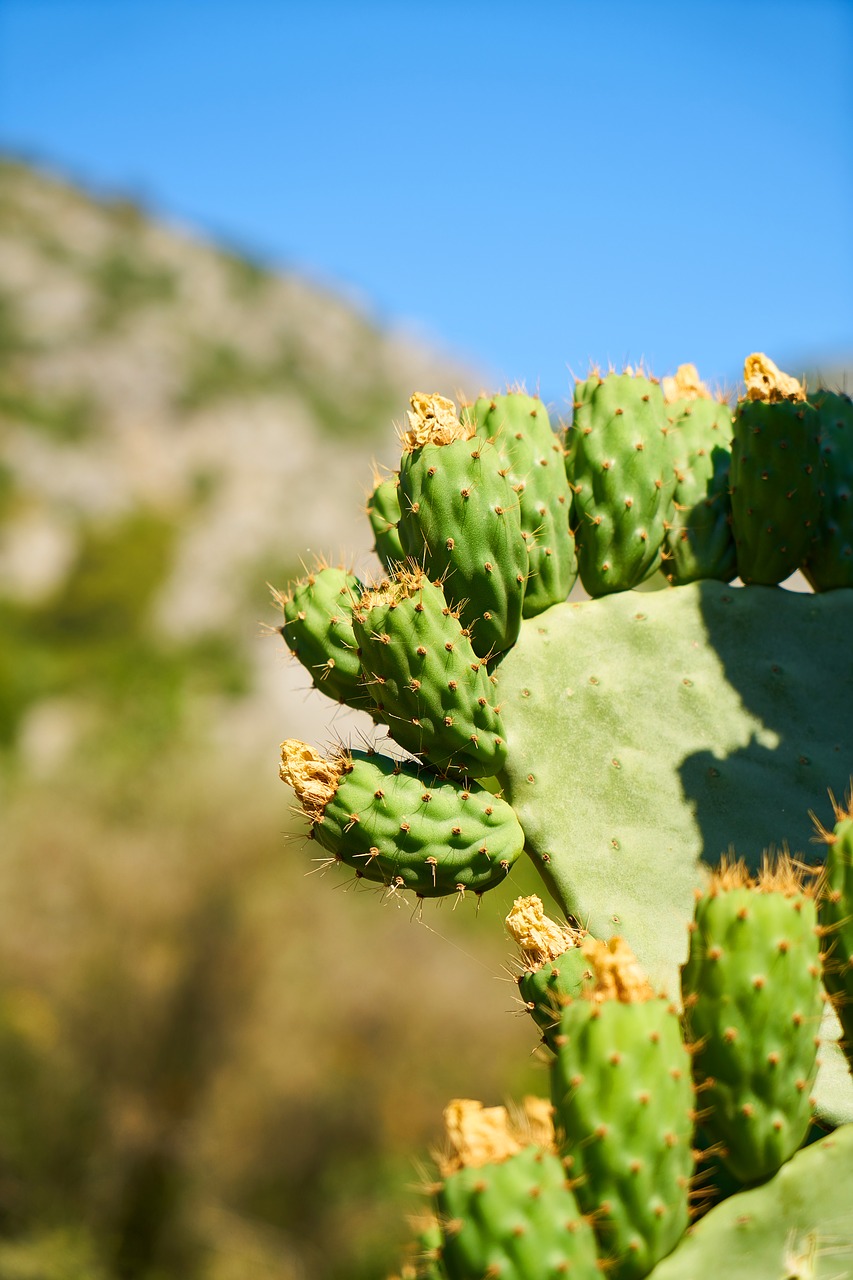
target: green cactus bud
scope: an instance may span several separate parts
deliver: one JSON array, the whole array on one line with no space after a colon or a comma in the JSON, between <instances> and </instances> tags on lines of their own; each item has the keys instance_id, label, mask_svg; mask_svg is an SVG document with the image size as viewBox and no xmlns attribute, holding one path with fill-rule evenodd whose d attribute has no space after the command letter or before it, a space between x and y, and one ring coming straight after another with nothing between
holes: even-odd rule
<instances>
[{"instance_id":1,"label":"green cactus bud","mask_svg":"<svg viewBox=\"0 0 853 1280\"><path fill-rule=\"evenodd\" d=\"M464 788L448 781L440 781L415 767L377 754L341 751L328 760L300 741L289 740L282 744L280 777L295 789L303 810L311 822L311 836L332 855L332 860L353 868L358 876L387 886L390 890L411 889L420 897L437 897L471 890L479 894L502 882L524 848L524 835L510 805L473 782Z\"/></svg>"},{"instance_id":2,"label":"green cactus bud","mask_svg":"<svg viewBox=\"0 0 853 1280\"><path fill-rule=\"evenodd\" d=\"M480 1103L468 1099L452 1102L444 1112L451 1149L442 1162L443 1179L435 1199L444 1234L442 1256L449 1280L483 1280L487 1277L503 1280L559 1280L568 1275L578 1280L600 1280L593 1229L581 1214L562 1165L546 1134L525 1133L521 1124L513 1125L503 1107L483 1108ZM534 1113L535 1128L543 1129L542 1112Z\"/></svg>"},{"instance_id":3,"label":"green cactus bud","mask_svg":"<svg viewBox=\"0 0 853 1280\"><path fill-rule=\"evenodd\" d=\"M470 421L481 438L492 441L499 449L512 486L518 495L522 531L526 535L529 557L529 572L523 604L523 617L532 617L565 600L577 577L577 559L573 534L569 523L572 494L564 464L564 450L560 439L552 429L546 408L540 399L516 391L507 394L481 398L462 409L461 421Z\"/></svg>"},{"instance_id":4,"label":"green cactus bud","mask_svg":"<svg viewBox=\"0 0 853 1280\"><path fill-rule=\"evenodd\" d=\"M838 1016L842 1031L842 1046L853 1071L853 791L850 792L846 807L835 805L836 824L831 832L819 826L820 835L827 845L827 856L819 891L819 917L822 933L822 956L824 984Z\"/></svg>"},{"instance_id":5,"label":"green cactus bud","mask_svg":"<svg viewBox=\"0 0 853 1280\"><path fill-rule=\"evenodd\" d=\"M739 402L735 416L730 472L733 529L737 550L738 572L745 583L777 585L807 561L815 539L821 508L820 422L818 412L806 399L805 392L796 380L782 373L767 357L757 352L745 360L747 398Z\"/></svg>"},{"instance_id":6,"label":"green cactus bud","mask_svg":"<svg viewBox=\"0 0 853 1280\"><path fill-rule=\"evenodd\" d=\"M811 1123L811 1094L817 1070L817 1038L822 1011L816 903L803 886L803 876L786 857L771 868L768 863L754 880L742 863L722 866L712 877L706 892L697 899L688 960L681 973L687 1038L693 1046L693 1074L701 1102L702 1125L710 1141L720 1145L720 1156L728 1169L745 1184L769 1178L802 1144Z\"/></svg>"},{"instance_id":7,"label":"green cactus bud","mask_svg":"<svg viewBox=\"0 0 853 1280\"><path fill-rule=\"evenodd\" d=\"M658 1265L652 1274L653 1280L781 1280L831 1280L851 1275L850 1259L853 1254L853 1219L850 1212L850 1172L853 1167L853 1125L847 1124L795 1155L771 1180L754 1189L731 1196L694 1225L672 1254Z\"/></svg>"},{"instance_id":8,"label":"green cactus bud","mask_svg":"<svg viewBox=\"0 0 853 1280\"><path fill-rule=\"evenodd\" d=\"M578 997L584 984L592 977L592 971L580 945L586 936L586 932L551 920L545 914L541 899L535 895L517 898L505 922L508 931L520 949L523 970L518 979L519 993L536 1024L542 1030L544 1043L556 1052L555 1036L558 1031L562 1009L567 1002Z\"/></svg>"},{"instance_id":9,"label":"green cactus bud","mask_svg":"<svg viewBox=\"0 0 853 1280\"><path fill-rule=\"evenodd\" d=\"M817 592L853 586L853 400L847 395L823 390L808 398L818 415L821 459L820 478L823 500L821 512L803 570L806 577Z\"/></svg>"},{"instance_id":10,"label":"green cactus bud","mask_svg":"<svg viewBox=\"0 0 853 1280\"><path fill-rule=\"evenodd\" d=\"M399 536L398 526L400 515L398 492L399 478L396 474L383 478L380 473L375 472L373 482L373 488L367 503L367 514L374 536L374 547L378 557L388 571L393 573L405 559Z\"/></svg>"},{"instance_id":11,"label":"green cactus bud","mask_svg":"<svg viewBox=\"0 0 853 1280\"><path fill-rule=\"evenodd\" d=\"M694 365L680 366L675 377L663 380L669 427L667 439L676 479L672 514L666 526L664 572L674 586L712 577L729 583L737 575L737 556L731 524L731 504L728 490L733 416L727 404L714 399L699 380Z\"/></svg>"},{"instance_id":12,"label":"green cactus bud","mask_svg":"<svg viewBox=\"0 0 853 1280\"><path fill-rule=\"evenodd\" d=\"M393 581L365 591L353 616L354 633L360 650L367 687L395 739L411 753L423 755L440 771L454 770L476 778L494 776L506 763L506 748L499 709L496 702L496 677L488 675L484 660L476 657L468 634L448 605L443 590L420 570L401 571Z\"/></svg>"},{"instance_id":13,"label":"green cactus bud","mask_svg":"<svg viewBox=\"0 0 853 1280\"><path fill-rule=\"evenodd\" d=\"M361 663L352 627L353 606L364 590L357 576L341 568L321 564L301 580L292 585L286 595L273 591L274 599L282 608L285 621L280 631L291 652L311 674L315 687L334 700L355 707L367 707L371 703L361 681Z\"/></svg>"},{"instance_id":14,"label":"green cactus bud","mask_svg":"<svg viewBox=\"0 0 853 1280\"><path fill-rule=\"evenodd\" d=\"M619 375L612 373L603 378L596 374L575 386L573 419L569 434L569 472L573 476L574 496L572 508L576 530L580 575L584 587L593 597L628 590L643 582L660 566L666 522L670 515L675 478L665 438L668 425L660 384L629 371Z\"/></svg>"},{"instance_id":15,"label":"green cactus bud","mask_svg":"<svg viewBox=\"0 0 853 1280\"><path fill-rule=\"evenodd\" d=\"M627 945L617 937L606 943L589 938L580 945L596 979L562 1010L551 1077L556 1127L562 1134L560 1149L573 1179L579 1204L593 1220L608 1274L621 1280L640 1280L673 1248L688 1225L688 1190L692 1169L693 1093L688 1055L682 1042L678 1012L666 999L656 998Z\"/></svg>"},{"instance_id":16,"label":"green cactus bud","mask_svg":"<svg viewBox=\"0 0 853 1280\"><path fill-rule=\"evenodd\" d=\"M498 448L474 435L472 425L459 423L453 403L438 396L414 395L400 472L400 540L408 558L422 566L431 580L442 580L449 603L458 608L461 624L470 630L474 651L482 658L501 652L513 644L520 630L528 563L527 545L521 529L518 495L512 489Z\"/></svg>"}]
</instances>

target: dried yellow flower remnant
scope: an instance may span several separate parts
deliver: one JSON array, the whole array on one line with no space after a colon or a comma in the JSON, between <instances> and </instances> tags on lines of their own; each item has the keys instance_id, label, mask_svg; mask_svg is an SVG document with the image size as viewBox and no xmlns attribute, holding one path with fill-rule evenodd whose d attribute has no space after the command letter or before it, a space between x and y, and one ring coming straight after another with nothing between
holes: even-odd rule
<instances>
[{"instance_id":1,"label":"dried yellow flower remnant","mask_svg":"<svg viewBox=\"0 0 853 1280\"><path fill-rule=\"evenodd\" d=\"M800 401L806 400L806 391L799 381L783 372L764 353L753 353L746 358L744 366L744 377L748 399L774 402L786 399Z\"/></svg>"},{"instance_id":2,"label":"dried yellow flower remnant","mask_svg":"<svg viewBox=\"0 0 853 1280\"><path fill-rule=\"evenodd\" d=\"M427 444L447 445L458 439L469 439L475 432L472 424L463 425L459 420L454 402L437 394L415 393L410 398L411 408L408 412L409 430L402 435L403 448L409 453Z\"/></svg>"},{"instance_id":3,"label":"dried yellow flower remnant","mask_svg":"<svg viewBox=\"0 0 853 1280\"><path fill-rule=\"evenodd\" d=\"M516 1130L529 1138L525 1145L535 1145L547 1150L554 1149L555 1139L553 1116L553 1105L546 1099L530 1095L522 1100L522 1110L516 1121Z\"/></svg>"},{"instance_id":4,"label":"dried yellow flower remnant","mask_svg":"<svg viewBox=\"0 0 853 1280\"><path fill-rule=\"evenodd\" d=\"M461 1168L477 1168L487 1164L499 1162L520 1151L523 1145L513 1133L506 1108L499 1106L486 1108L479 1101L468 1099L455 1099L448 1104L443 1113L449 1150L440 1159L441 1172L445 1177Z\"/></svg>"},{"instance_id":5,"label":"dried yellow flower remnant","mask_svg":"<svg viewBox=\"0 0 853 1280\"><path fill-rule=\"evenodd\" d=\"M583 955L589 961L595 980L595 986L583 992L584 996L595 1002L616 1001L623 1003L641 1003L654 998L654 992L635 956L625 940L619 937L613 937L607 942L587 937L581 944Z\"/></svg>"},{"instance_id":6,"label":"dried yellow flower remnant","mask_svg":"<svg viewBox=\"0 0 853 1280\"><path fill-rule=\"evenodd\" d=\"M686 363L679 366L674 376L667 376L662 379L662 386L665 403L672 403L678 400L713 399L712 395L706 384L702 381L694 364Z\"/></svg>"},{"instance_id":7,"label":"dried yellow flower remnant","mask_svg":"<svg viewBox=\"0 0 853 1280\"><path fill-rule=\"evenodd\" d=\"M541 899L536 895L517 898L505 922L507 930L520 949L524 962L531 971L539 969L546 963L554 960L573 945L577 945L580 935L567 926L551 920L545 913Z\"/></svg>"},{"instance_id":8,"label":"dried yellow flower remnant","mask_svg":"<svg viewBox=\"0 0 853 1280\"><path fill-rule=\"evenodd\" d=\"M414 596L426 586L430 584L430 579L423 569L414 564L400 566L392 579L385 579L380 583L366 586L358 602L358 610L363 613L368 612L373 608L394 605L400 601Z\"/></svg>"},{"instance_id":9,"label":"dried yellow flower remnant","mask_svg":"<svg viewBox=\"0 0 853 1280\"><path fill-rule=\"evenodd\" d=\"M341 775L346 770L343 756L327 760L308 745L298 740L287 740L281 744L280 778L294 789L305 813L313 821L321 821L326 805L335 794Z\"/></svg>"}]
</instances>

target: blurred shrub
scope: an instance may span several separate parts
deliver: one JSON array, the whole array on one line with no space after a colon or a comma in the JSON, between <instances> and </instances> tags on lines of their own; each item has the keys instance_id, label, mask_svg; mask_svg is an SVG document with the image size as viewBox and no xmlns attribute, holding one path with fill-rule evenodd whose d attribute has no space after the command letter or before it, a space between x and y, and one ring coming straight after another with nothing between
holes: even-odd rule
<instances>
[{"instance_id":1,"label":"blurred shrub","mask_svg":"<svg viewBox=\"0 0 853 1280\"><path fill-rule=\"evenodd\" d=\"M127 778L109 817L97 802L97 781L78 768L51 786L19 785L7 800L0 876L0 1273L3 1277L237 1280L244 1276L361 1280L386 1274L398 1255L415 1175L410 1153L426 1150L447 1096L485 1089L492 1097L537 1083L535 1063L520 1081L502 1076L504 1055L530 1042L525 1020L505 1017L514 1002L514 985L495 981L505 949L498 920L505 906L429 913L425 924L372 892L350 895L305 875L304 854L282 849L280 796L239 774L211 776L168 753L143 781Z\"/></svg>"}]
</instances>

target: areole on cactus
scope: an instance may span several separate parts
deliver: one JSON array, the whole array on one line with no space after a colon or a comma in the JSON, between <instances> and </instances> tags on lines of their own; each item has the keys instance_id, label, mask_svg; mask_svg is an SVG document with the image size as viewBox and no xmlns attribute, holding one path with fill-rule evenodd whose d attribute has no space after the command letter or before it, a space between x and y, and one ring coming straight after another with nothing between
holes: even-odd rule
<instances>
[{"instance_id":1,"label":"areole on cactus","mask_svg":"<svg viewBox=\"0 0 853 1280\"><path fill-rule=\"evenodd\" d=\"M366 711L410 757L341 749L328 760L303 743L283 744L281 776L294 787L318 844L358 876L423 898L488 892L526 851L567 919L549 922L535 897L518 902L507 924L522 951L521 993L552 1061L553 1129L514 1131L480 1161L443 1169L428 1249L408 1274L466 1280L611 1273L618 1278L717 1273L695 1261L700 1238L748 1275L783 1277L790 1230L782 1205L796 1204L799 1230L826 1235L829 1212L810 1195L809 1178L845 1185L853 1170L853 1084L842 1049L851 1050L852 810L840 806L816 845L812 816L829 823L828 791L843 796L853 770L853 403L841 393L807 389L758 353L745 362L747 394L735 407L711 397L692 365L662 385L642 371L595 373L576 385L571 422L554 432L542 402L519 391L482 398L460 410L441 395L413 395L398 476L376 476L368 510L383 574L373 584L324 565L281 597L285 642L329 698ZM739 1202L762 1229L732 1236ZM779 587L798 568L814 593ZM565 600L578 572L589 599ZM796 860L772 860L771 849L790 849ZM850 1215L841 1233L853 1253Z\"/></svg>"}]
</instances>

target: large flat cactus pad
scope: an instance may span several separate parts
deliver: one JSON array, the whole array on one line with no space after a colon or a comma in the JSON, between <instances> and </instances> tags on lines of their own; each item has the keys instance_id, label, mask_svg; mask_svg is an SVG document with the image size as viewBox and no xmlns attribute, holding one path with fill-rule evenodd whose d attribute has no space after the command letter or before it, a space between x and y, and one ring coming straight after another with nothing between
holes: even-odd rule
<instances>
[{"instance_id":1,"label":"large flat cactus pad","mask_svg":"<svg viewBox=\"0 0 853 1280\"><path fill-rule=\"evenodd\" d=\"M843 796L853 772L853 589L814 595L756 586L742 588L706 581L656 593L628 592L582 603L560 605L524 623L519 641L499 665L499 683L510 761L502 781L524 827L528 850L566 910L601 937L619 933L627 938L654 979L676 994L696 887L722 854L733 851L755 866L766 849L787 847L809 861L821 860L809 811L830 822L829 788ZM820 1093L825 1114L853 1119L853 1085L834 1059L822 1074Z\"/></svg>"}]
</instances>

